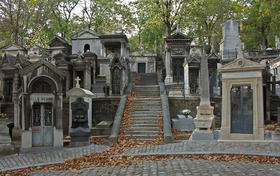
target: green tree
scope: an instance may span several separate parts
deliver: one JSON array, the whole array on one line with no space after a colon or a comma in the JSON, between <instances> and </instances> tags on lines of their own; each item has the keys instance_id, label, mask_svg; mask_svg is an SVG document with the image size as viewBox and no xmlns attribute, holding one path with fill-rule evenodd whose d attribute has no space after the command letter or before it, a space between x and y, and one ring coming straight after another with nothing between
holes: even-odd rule
<instances>
[{"instance_id":1,"label":"green tree","mask_svg":"<svg viewBox=\"0 0 280 176\"><path fill-rule=\"evenodd\" d=\"M234 17L234 7L232 1L228 0L195 0L190 3L190 5L185 7L183 12L185 17L183 23L187 28L190 35L195 39L197 39L198 44L210 44L212 39L213 38L217 44L219 42L222 36L221 28L222 30L221 24L227 20Z\"/></svg>"},{"instance_id":2,"label":"green tree","mask_svg":"<svg viewBox=\"0 0 280 176\"><path fill-rule=\"evenodd\" d=\"M125 5L121 4L120 0L90 0L89 3L85 3L82 17L79 19L82 21L83 25L87 27L88 28L92 28L95 32L102 33L111 32L117 28L119 27L123 29L125 29L131 22L130 16L131 16L129 8Z\"/></svg>"}]
</instances>

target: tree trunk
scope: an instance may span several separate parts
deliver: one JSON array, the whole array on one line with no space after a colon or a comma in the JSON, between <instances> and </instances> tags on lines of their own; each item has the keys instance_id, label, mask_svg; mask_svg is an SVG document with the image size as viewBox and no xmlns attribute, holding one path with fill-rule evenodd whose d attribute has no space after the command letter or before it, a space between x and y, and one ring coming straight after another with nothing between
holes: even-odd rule
<instances>
[{"instance_id":1,"label":"tree trunk","mask_svg":"<svg viewBox=\"0 0 280 176\"><path fill-rule=\"evenodd\" d=\"M264 50L268 47L267 45L268 41L267 43L267 37L265 33L265 27L263 23L261 26L261 39L262 37L261 49Z\"/></svg>"}]
</instances>

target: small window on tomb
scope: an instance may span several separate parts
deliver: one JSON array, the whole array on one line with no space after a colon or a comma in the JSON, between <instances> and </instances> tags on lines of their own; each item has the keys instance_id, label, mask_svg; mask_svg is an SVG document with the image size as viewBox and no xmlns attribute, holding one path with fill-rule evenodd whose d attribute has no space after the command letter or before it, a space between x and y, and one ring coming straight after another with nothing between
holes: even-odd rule
<instances>
[{"instance_id":1,"label":"small window on tomb","mask_svg":"<svg viewBox=\"0 0 280 176\"><path fill-rule=\"evenodd\" d=\"M84 52L86 52L90 51L90 45L89 44L85 44L84 47Z\"/></svg>"}]
</instances>

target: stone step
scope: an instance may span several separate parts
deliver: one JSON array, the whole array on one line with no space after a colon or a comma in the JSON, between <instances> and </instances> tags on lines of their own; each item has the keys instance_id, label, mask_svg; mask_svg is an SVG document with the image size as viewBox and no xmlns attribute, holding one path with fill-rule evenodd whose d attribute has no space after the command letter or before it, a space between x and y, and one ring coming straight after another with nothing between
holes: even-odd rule
<instances>
[{"instance_id":1,"label":"stone step","mask_svg":"<svg viewBox=\"0 0 280 176\"><path fill-rule=\"evenodd\" d=\"M160 130L159 127L129 127L129 131L133 131L131 132L136 131L145 131L158 132Z\"/></svg>"},{"instance_id":2,"label":"stone step","mask_svg":"<svg viewBox=\"0 0 280 176\"><path fill-rule=\"evenodd\" d=\"M158 120L162 118L158 117L155 115L144 116L138 115L140 116L132 116L130 117L132 121L134 119L138 119L141 120L139 119L144 120Z\"/></svg>"},{"instance_id":3,"label":"stone step","mask_svg":"<svg viewBox=\"0 0 280 176\"><path fill-rule=\"evenodd\" d=\"M159 136L157 135L147 135L135 134L133 135L123 135L126 137L131 137L136 139L137 140L153 140L157 138Z\"/></svg>"},{"instance_id":4,"label":"stone step","mask_svg":"<svg viewBox=\"0 0 280 176\"><path fill-rule=\"evenodd\" d=\"M161 102L142 102L140 103L136 102L132 102L133 107L140 106L156 106L161 107Z\"/></svg>"},{"instance_id":5,"label":"stone step","mask_svg":"<svg viewBox=\"0 0 280 176\"><path fill-rule=\"evenodd\" d=\"M159 120L160 118L159 117L147 116L136 116L138 117L133 116L129 118L132 120Z\"/></svg>"},{"instance_id":6,"label":"stone step","mask_svg":"<svg viewBox=\"0 0 280 176\"><path fill-rule=\"evenodd\" d=\"M158 98L152 97L154 98L132 98L131 100L135 102L148 101L159 101L160 103L161 99L159 98Z\"/></svg>"},{"instance_id":7,"label":"stone step","mask_svg":"<svg viewBox=\"0 0 280 176\"><path fill-rule=\"evenodd\" d=\"M146 120L140 119L138 120L133 120L129 121L129 123L134 124L152 124L150 125L155 124L159 124L159 120L155 119Z\"/></svg>"},{"instance_id":8,"label":"stone step","mask_svg":"<svg viewBox=\"0 0 280 176\"><path fill-rule=\"evenodd\" d=\"M153 111L151 112L156 111L161 111L161 107L146 106L146 107L141 106L138 106L133 108L135 111L135 112L142 111L140 112L145 111Z\"/></svg>"},{"instance_id":9,"label":"stone step","mask_svg":"<svg viewBox=\"0 0 280 176\"><path fill-rule=\"evenodd\" d=\"M140 127L158 127L159 125L159 123L138 123L138 122L135 124L129 124L128 127L133 128L134 128L137 127L135 128Z\"/></svg>"},{"instance_id":10,"label":"stone step","mask_svg":"<svg viewBox=\"0 0 280 176\"><path fill-rule=\"evenodd\" d=\"M145 120L146 124L157 124L155 123L159 124L160 122L160 120L158 119L149 119L137 118L135 119L131 119L131 121L129 121L129 122L137 124L139 124L137 123L143 124Z\"/></svg>"},{"instance_id":11,"label":"stone step","mask_svg":"<svg viewBox=\"0 0 280 176\"><path fill-rule=\"evenodd\" d=\"M157 110L157 111L152 110L150 111L137 111L131 112L131 115L135 114L135 115L139 114L148 115L155 114L159 114L163 112L161 110Z\"/></svg>"},{"instance_id":12,"label":"stone step","mask_svg":"<svg viewBox=\"0 0 280 176\"><path fill-rule=\"evenodd\" d=\"M158 92L136 92L136 96L141 97L159 97L160 95L160 93Z\"/></svg>"},{"instance_id":13,"label":"stone step","mask_svg":"<svg viewBox=\"0 0 280 176\"><path fill-rule=\"evenodd\" d=\"M138 131L132 130L134 131L125 131L124 134L127 135L134 135L137 134L150 136L148 135L156 135L160 132L158 131Z\"/></svg>"}]
</instances>

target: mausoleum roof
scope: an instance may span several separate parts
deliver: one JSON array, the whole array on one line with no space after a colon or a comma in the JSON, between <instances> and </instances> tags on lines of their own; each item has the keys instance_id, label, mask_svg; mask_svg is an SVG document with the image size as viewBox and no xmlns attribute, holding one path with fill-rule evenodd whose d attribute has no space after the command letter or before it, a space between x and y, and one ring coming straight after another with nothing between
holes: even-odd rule
<instances>
[{"instance_id":1,"label":"mausoleum roof","mask_svg":"<svg viewBox=\"0 0 280 176\"><path fill-rule=\"evenodd\" d=\"M73 96L72 97L74 96L81 97L95 97L96 95L90 91L86 89L74 87L75 88L73 88L67 92L68 97L69 96Z\"/></svg>"},{"instance_id":2,"label":"mausoleum roof","mask_svg":"<svg viewBox=\"0 0 280 176\"><path fill-rule=\"evenodd\" d=\"M191 42L193 39L184 34L180 32L176 32L175 34L170 35L165 38L166 43L167 42L171 42L173 41L182 40L187 42Z\"/></svg>"},{"instance_id":3,"label":"mausoleum roof","mask_svg":"<svg viewBox=\"0 0 280 176\"><path fill-rule=\"evenodd\" d=\"M224 65L219 69L219 72L223 73L224 72L236 72L251 71L264 70L266 66L265 63L260 63L249 60L242 57L235 59L235 60Z\"/></svg>"}]
</instances>

